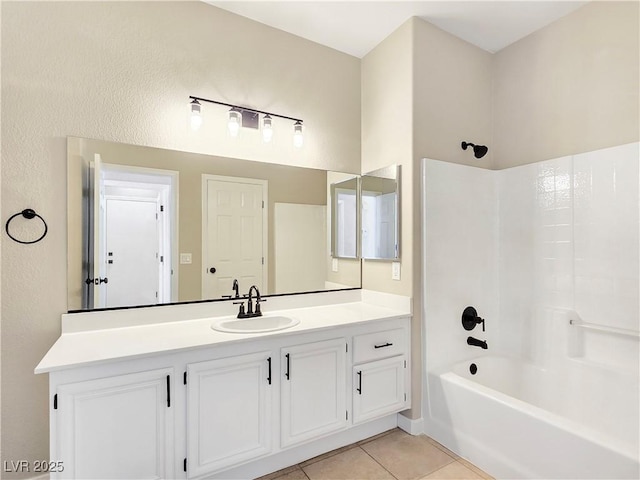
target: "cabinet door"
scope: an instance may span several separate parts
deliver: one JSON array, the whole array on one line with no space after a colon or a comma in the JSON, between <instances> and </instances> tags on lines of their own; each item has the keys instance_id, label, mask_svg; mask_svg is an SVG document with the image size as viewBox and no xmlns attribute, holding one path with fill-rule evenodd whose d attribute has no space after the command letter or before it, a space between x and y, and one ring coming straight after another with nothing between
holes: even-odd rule
<instances>
[{"instance_id":1,"label":"cabinet door","mask_svg":"<svg viewBox=\"0 0 640 480\"><path fill-rule=\"evenodd\" d=\"M346 424L346 339L340 338L332 340L301 345L282 349L281 356L282 373L281 400L281 443L284 448L344 428Z\"/></svg>"},{"instance_id":2,"label":"cabinet door","mask_svg":"<svg viewBox=\"0 0 640 480\"><path fill-rule=\"evenodd\" d=\"M361 365L353 367L353 418L354 424L386 415L391 413L401 411L406 405L405 383L405 372L406 364L404 355Z\"/></svg>"},{"instance_id":3,"label":"cabinet door","mask_svg":"<svg viewBox=\"0 0 640 480\"><path fill-rule=\"evenodd\" d=\"M257 353L192 364L187 366L187 470L189 478L221 470L270 453L272 432L271 352Z\"/></svg>"},{"instance_id":4,"label":"cabinet door","mask_svg":"<svg viewBox=\"0 0 640 480\"><path fill-rule=\"evenodd\" d=\"M132 479L149 479L172 478L176 475L173 470L174 407L171 403L172 380L173 368L150 371L61 385L56 388L57 397L54 405L57 425L57 458L51 460L63 461L64 471L56 478L101 479Z\"/></svg>"}]
</instances>

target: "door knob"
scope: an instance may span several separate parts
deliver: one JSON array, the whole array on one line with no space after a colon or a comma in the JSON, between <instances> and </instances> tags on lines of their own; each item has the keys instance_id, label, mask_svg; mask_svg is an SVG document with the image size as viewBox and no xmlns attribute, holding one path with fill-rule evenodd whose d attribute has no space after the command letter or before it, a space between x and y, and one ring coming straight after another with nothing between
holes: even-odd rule
<instances>
[{"instance_id":1,"label":"door knob","mask_svg":"<svg viewBox=\"0 0 640 480\"><path fill-rule=\"evenodd\" d=\"M215 274L216 273L216 269L215 267L211 267L209 270L209 271L211 274Z\"/></svg>"}]
</instances>

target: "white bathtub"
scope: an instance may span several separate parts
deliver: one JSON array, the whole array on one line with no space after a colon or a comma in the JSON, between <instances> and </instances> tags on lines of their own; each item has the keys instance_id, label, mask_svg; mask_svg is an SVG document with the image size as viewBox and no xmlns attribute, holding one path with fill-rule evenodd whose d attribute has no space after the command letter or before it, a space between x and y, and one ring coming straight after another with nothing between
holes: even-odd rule
<instances>
[{"instance_id":1,"label":"white bathtub","mask_svg":"<svg viewBox=\"0 0 640 480\"><path fill-rule=\"evenodd\" d=\"M426 433L461 455L499 478L572 479L640 479L639 446L639 387L637 371L619 372L570 360L554 371L545 370L518 360L504 357L488 356L458 364L448 371L429 374L429 421L425 422ZM473 362L477 367L477 373L473 376L468 369Z\"/></svg>"}]
</instances>

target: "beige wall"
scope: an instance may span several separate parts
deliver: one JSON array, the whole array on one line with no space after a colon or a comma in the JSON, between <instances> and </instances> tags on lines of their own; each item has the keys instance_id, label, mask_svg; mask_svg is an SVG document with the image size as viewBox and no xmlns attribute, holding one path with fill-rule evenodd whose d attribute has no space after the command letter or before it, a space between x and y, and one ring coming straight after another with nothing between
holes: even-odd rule
<instances>
[{"instance_id":1,"label":"beige wall","mask_svg":"<svg viewBox=\"0 0 640 480\"><path fill-rule=\"evenodd\" d=\"M32 374L35 366L60 334L60 314L67 310L66 273L66 137L70 135L216 155L358 173L360 168L360 60L198 2L2 2L2 219L30 206L49 222L49 235L41 243L25 246L3 240L1 261L2 323L2 459L44 459L48 457L48 388L46 376ZM197 134L188 129L188 95L196 95L254 107L305 119L305 147L296 151L291 145L292 126L275 124L274 144L266 146L251 132L235 140L228 137L224 125L225 109L203 107L205 123Z\"/></svg>"},{"instance_id":2,"label":"beige wall","mask_svg":"<svg viewBox=\"0 0 640 480\"><path fill-rule=\"evenodd\" d=\"M413 194L412 177L412 143L413 133L411 125L413 112L412 91L413 82L412 73L412 41L413 21L406 22L362 59L362 172L364 173L394 164L400 165L401 215L400 247L401 265L401 281L392 280L391 263L386 261L364 260L362 267L363 288L405 295L412 295L412 279L414 264L412 254L412 223L404 220L411 217L413 205L410 200Z\"/></svg>"},{"instance_id":3,"label":"beige wall","mask_svg":"<svg viewBox=\"0 0 640 480\"><path fill-rule=\"evenodd\" d=\"M454 162L479 165L472 153L461 149L459 144L464 140L482 144L491 144L491 55L484 51L453 36L418 18L411 18L364 58L362 64L362 172L396 163L401 165L401 282L391 280L391 262L363 261L363 287L412 296L414 315L412 325L412 381L413 385L412 410L406 414L411 418L419 418L421 414L421 393L423 356L421 344L422 332L421 225L421 157L432 157ZM491 167L491 156L487 155L479 163L487 168Z\"/></svg>"},{"instance_id":4,"label":"beige wall","mask_svg":"<svg viewBox=\"0 0 640 480\"><path fill-rule=\"evenodd\" d=\"M495 168L502 168L580 153L637 141L640 135L639 114L639 2L609 2L590 2L590 3L567 16L515 43L494 55L494 82L492 91L494 102L494 139L490 147L493 151Z\"/></svg>"}]
</instances>

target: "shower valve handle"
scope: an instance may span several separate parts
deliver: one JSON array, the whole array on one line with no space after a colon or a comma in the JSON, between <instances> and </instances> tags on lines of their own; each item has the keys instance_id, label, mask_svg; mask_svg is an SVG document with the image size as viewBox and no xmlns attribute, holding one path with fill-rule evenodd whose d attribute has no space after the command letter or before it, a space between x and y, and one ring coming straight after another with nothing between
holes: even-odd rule
<instances>
[{"instance_id":1,"label":"shower valve handle","mask_svg":"<svg viewBox=\"0 0 640 480\"><path fill-rule=\"evenodd\" d=\"M462 324L464 329L468 331L473 330L477 324L481 324L483 333L485 330L485 320L479 317L475 308L471 306L467 306L464 310L462 314Z\"/></svg>"}]
</instances>

